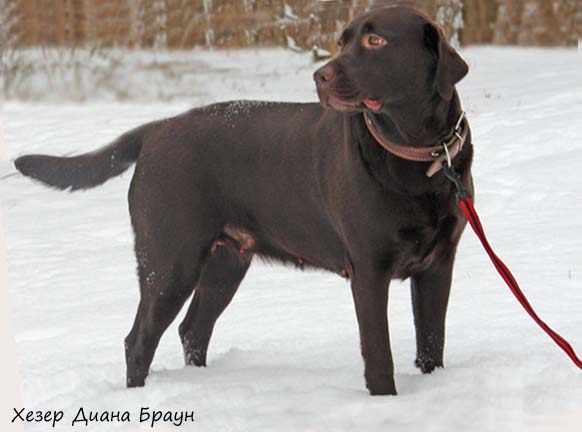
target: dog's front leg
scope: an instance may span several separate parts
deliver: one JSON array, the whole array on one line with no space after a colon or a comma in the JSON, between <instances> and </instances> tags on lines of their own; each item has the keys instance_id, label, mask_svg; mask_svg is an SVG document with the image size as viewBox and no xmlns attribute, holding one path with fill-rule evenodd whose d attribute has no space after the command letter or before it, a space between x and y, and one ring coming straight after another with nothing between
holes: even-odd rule
<instances>
[{"instance_id":1,"label":"dog's front leg","mask_svg":"<svg viewBox=\"0 0 582 432\"><path fill-rule=\"evenodd\" d=\"M417 356L415 362L416 366L424 373L431 373L435 368L444 366L443 357L445 337L445 320L450 291L454 256L454 252L445 259L434 264L425 271L412 276L411 281L412 298L417 344Z\"/></svg>"},{"instance_id":2,"label":"dog's front leg","mask_svg":"<svg viewBox=\"0 0 582 432\"><path fill-rule=\"evenodd\" d=\"M352 292L359 326L362 355L365 363L365 377L367 387L371 395L396 395L396 390L394 380L394 370L389 338L387 314L389 278L386 273L371 269L364 269L356 267L354 273L352 281Z\"/></svg>"}]
</instances>

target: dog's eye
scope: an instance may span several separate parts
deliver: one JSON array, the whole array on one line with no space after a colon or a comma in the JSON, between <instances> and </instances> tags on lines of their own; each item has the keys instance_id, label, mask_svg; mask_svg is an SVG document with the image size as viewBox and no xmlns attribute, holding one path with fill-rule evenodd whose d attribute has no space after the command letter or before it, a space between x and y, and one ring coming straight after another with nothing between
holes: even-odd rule
<instances>
[{"instance_id":1,"label":"dog's eye","mask_svg":"<svg viewBox=\"0 0 582 432\"><path fill-rule=\"evenodd\" d=\"M387 41L383 38L377 35L373 34L371 34L364 36L363 41L363 43L364 47L369 48L377 48L387 44Z\"/></svg>"},{"instance_id":2,"label":"dog's eye","mask_svg":"<svg viewBox=\"0 0 582 432\"><path fill-rule=\"evenodd\" d=\"M344 48L343 47L343 42L340 38L338 41L337 39L337 44L340 49Z\"/></svg>"}]
</instances>

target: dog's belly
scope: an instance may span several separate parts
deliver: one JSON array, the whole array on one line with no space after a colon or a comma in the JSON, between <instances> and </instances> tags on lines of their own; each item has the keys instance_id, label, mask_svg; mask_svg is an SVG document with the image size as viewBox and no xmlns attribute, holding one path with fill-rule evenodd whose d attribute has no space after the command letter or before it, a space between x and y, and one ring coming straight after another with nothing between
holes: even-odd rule
<instances>
[{"instance_id":1,"label":"dog's belly","mask_svg":"<svg viewBox=\"0 0 582 432\"><path fill-rule=\"evenodd\" d=\"M227 223L222 233L213 246L213 251L218 247L232 247L241 254L250 254L292 265L298 268L317 268L326 270L346 277L350 272L351 263L348 251L349 247L328 227L318 227L308 231L301 229L299 234L288 227L260 226L255 229ZM378 257L384 264L393 279L405 279L430 267L433 262L451 251L451 234L457 224L455 217L445 218L436 226L405 226L399 230L393 242L387 243L385 248L375 251L370 250L370 257Z\"/></svg>"},{"instance_id":2,"label":"dog's belly","mask_svg":"<svg viewBox=\"0 0 582 432\"><path fill-rule=\"evenodd\" d=\"M319 227L308 232L301 228L299 232L293 229L293 225L282 226L262 225L253 228L239 224L226 224L223 231L212 247L212 253L219 247L229 247L235 249L238 253L257 255L263 258L290 264L302 269L307 267L324 269L339 274L345 274L347 263L345 248L339 238L329 229Z\"/></svg>"}]
</instances>

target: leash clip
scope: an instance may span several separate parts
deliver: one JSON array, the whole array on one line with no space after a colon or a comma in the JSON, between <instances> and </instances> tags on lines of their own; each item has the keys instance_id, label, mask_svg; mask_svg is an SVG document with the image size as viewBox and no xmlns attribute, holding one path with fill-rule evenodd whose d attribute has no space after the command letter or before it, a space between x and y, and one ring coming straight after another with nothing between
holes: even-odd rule
<instances>
[{"instance_id":1,"label":"leash clip","mask_svg":"<svg viewBox=\"0 0 582 432\"><path fill-rule=\"evenodd\" d=\"M465 199L471 195L464 186L462 182L460 174L450 165L442 165L443 172L448 179L452 182L455 187L456 191L456 197L457 205L461 201Z\"/></svg>"}]
</instances>

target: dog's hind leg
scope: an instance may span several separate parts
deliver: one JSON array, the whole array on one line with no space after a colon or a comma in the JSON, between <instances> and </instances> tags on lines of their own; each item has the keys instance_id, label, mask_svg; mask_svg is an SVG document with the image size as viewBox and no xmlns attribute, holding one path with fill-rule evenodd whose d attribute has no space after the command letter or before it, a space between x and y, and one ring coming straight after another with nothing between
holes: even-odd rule
<instances>
[{"instance_id":1,"label":"dog's hind leg","mask_svg":"<svg viewBox=\"0 0 582 432\"><path fill-rule=\"evenodd\" d=\"M163 189L164 184L159 179L155 183L133 178L129 199L130 210L135 236L135 246L140 286L140 302L132 329L125 340L125 346L128 387L143 386L160 339L167 328L173 321L196 286L214 238L219 230L214 221L204 213L206 207L201 203L183 199L169 189Z\"/></svg>"},{"instance_id":2,"label":"dog's hind leg","mask_svg":"<svg viewBox=\"0 0 582 432\"><path fill-rule=\"evenodd\" d=\"M188 259L178 260L155 260L159 262L152 265L139 265L139 272L141 297L133 326L125 341L125 348L127 371L127 387L143 386L154 356L155 351L164 332L173 321L192 292L200 273L201 264L195 264L193 269L194 256L188 255ZM184 267L185 261L189 269Z\"/></svg>"},{"instance_id":3,"label":"dog's hind leg","mask_svg":"<svg viewBox=\"0 0 582 432\"><path fill-rule=\"evenodd\" d=\"M188 311L183 321L178 328L183 347L186 365L205 366L208 347L213 330L216 321L231 301L246 273L252 260L252 252L240 250L228 242L216 248L207 259Z\"/></svg>"}]
</instances>

